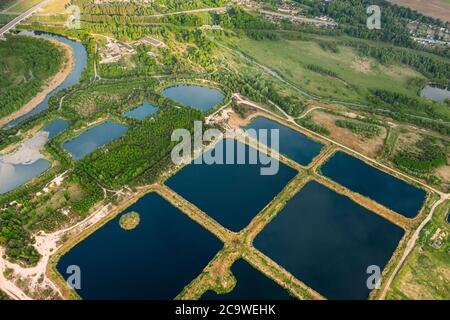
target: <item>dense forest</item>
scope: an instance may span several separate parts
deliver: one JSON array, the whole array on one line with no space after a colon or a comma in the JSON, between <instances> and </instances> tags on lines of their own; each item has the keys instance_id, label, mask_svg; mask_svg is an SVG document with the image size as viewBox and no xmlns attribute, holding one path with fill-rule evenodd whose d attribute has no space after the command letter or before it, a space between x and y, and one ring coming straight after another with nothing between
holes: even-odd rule
<instances>
[{"instance_id":1,"label":"dense forest","mask_svg":"<svg viewBox=\"0 0 450 320\"><path fill-rule=\"evenodd\" d=\"M203 119L203 113L191 108L174 107L161 110L154 119L152 118L146 120L141 124L132 128L121 138L109 144L107 148L103 148L86 157L76 165L84 171L94 180L100 181L102 184L112 188L119 188L128 184L134 184L138 181L141 183L152 183L171 162L170 158L171 150L177 143L171 141L171 137L173 130L182 128L192 131L194 121Z\"/></svg>"},{"instance_id":2,"label":"dense forest","mask_svg":"<svg viewBox=\"0 0 450 320\"><path fill-rule=\"evenodd\" d=\"M71 3L80 7L81 12L99 15L102 14L110 15L135 16L149 15L153 14L171 12L201 8L218 7L226 5L227 1L223 0L152 0L150 5L128 2L111 2L105 1L102 3L97 3L91 0L71 0Z\"/></svg>"},{"instance_id":3,"label":"dense forest","mask_svg":"<svg viewBox=\"0 0 450 320\"><path fill-rule=\"evenodd\" d=\"M261 75L255 75L251 76L246 74L238 74L224 71L214 74L213 79L233 92L238 92L242 95L255 101L265 103L269 100L281 107L285 112L293 116L299 116L305 107L303 103L299 102L295 97L287 96L289 97L282 97L278 92L273 83L262 78Z\"/></svg>"},{"instance_id":4,"label":"dense forest","mask_svg":"<svg viewBox=\"0 0 450 320\"><path fill-rule=\"evenodd\" d=\"M340 119L335 121L335 124L339 127L348 129L354 133L369 139L373 138L380 135L381 133L381 128L375 125L361 122L352 120Z\"/></svg>"},{"instance_id":5,"label":"dense forest","mask_svg":"<svg viewBox=\"0 0 450 320\"><path fill-rule=\"evenodd\" d=\"M308 129L323 135L330 135L330 130L326 127L318 123L314 122L311 115L306 116L306 117L299 119L296 120L296 123Z\"/></svg>"},{"instance_id":6,"label":"dense forest","mask_svg":"<svg viewBox=\"0 0 450 320\"><path fill-rule=\"evenodd\" d=\"M6 249L6 253L12 261L18 261L26 264L33 265L39 261L40 255L33 246L33 240L30 234L29 226L36 216L35 212L28 210L25 208L19 213L13 209L8 209L0 213L0 245L3 245Z\"/></svg>"},{"instance_id":7,"label":"dense forest","mask_svg":"<svg viewBox=\"0 0 450 320\"><path fill-rule=\"evenodd\" d=\"M64 57L63 53L60 49L50 42L46 40L28 37L16 36L10 36L4 41L0 41L0 72L2 76L0 79L0 118L17 110L34 97L41 89L46 82L48 78L57 73L63 61Z\"/></svg>"},{"instance_id":8,"label":"dense forest","mask_svg":"<svg viewBox=\"0 0 450 320\"><path fill-rule=\"evenodd\" d=\"M398 166L414 172L423 173L431 173L434 169L447 164L447 150L431 137L427 137L419 141L415 145L419 152L403 151L394 156L393 162Z\"/></svg>"}]
</instances>

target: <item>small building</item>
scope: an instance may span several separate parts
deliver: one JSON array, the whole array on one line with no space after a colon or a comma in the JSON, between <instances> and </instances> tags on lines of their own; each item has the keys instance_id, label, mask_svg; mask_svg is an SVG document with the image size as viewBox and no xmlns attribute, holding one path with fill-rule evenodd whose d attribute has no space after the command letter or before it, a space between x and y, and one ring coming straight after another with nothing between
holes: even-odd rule
<instances>
[{"instance_id":1,"label":"small building","mask_svg":"<svg viewBox=\"0 0 450 320\"><path fill-rule=\"evenodd\" d=\"M149 44L155 47L165 47L165 43L161 41L151 37L146 36L142 38L136 43L141 44Z\"/></svg>"}]
</instances>

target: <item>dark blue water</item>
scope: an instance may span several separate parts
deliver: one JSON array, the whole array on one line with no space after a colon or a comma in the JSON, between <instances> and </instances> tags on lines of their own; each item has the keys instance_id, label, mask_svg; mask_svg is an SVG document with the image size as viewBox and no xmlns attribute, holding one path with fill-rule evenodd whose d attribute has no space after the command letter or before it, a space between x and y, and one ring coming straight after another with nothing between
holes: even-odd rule
<instances>
[{"instance_id":1,"label":"dark blue water","mask_svg":"<svg viewBox=\"0 0 450 320\"><path fill-rule=\"evenodd\" d=\"M49 140L52 139L70 126L68 122L61 119L56 119L54 120L53 120L45 126L41 131L45 131L49 133Z\"/></svg>"},{"instance_id":2,"label":"dark blue water","mask_svg":"<svg viewBox=\"0 0 450 320\"><path fill-rule=\"evenodd\" d=\"M231 270L237 281L235 288L229 293L219 295L212 291L208 291L202 296L201 300L290 300L295 299L285 289L250 265L244 260L240 259L235 262L231 268Z\"/></svg>"},{"instance_id":3,"label":"dark blue water","mask_svg":"<svg viewBox=\"0 0 450 320\"><path fill-rule=\"evenodd\" d=\"M256 164L246 164L238 164L232 165L218 164L208 165L191 163L165 183L171 188L205 212L225 227L233 231L241 231L284 187L298 172L280 162L277 175L261 175L260 169L265 166L260 163ZM234 140L227 139L225 144L220 142L205 154L212 155L222 150L226 158L228 153L224 147L227 143L233 144ZM238 148L243 148L247 156L253 149L238 142L234 148L234 157L231 153L231 158L236 162Z\"/></svg>"},{"instance_id":4,"label":"dark blue water","mask_svg":"<svg viewBox=\"0 0 450 320\"><path fill-rule=\"evenodd\" d=\"M256 117L249 125L244 128L247 129L253 129L258 130L262 129L269 130L279 130L279 148L273 148L288 157L302 165L308 165L320 152L323 146L323 145L290 128L282 125L275 121L262 117ZM271 132L267 131L267 143L269 147L273 144ZM260 136L258 133L256 134L249 132L249 135L255 138Z\"/></svg>"},{"instance_id":5,"label":"dark blue water","mask_svg":"<svg viewBox=\"0 0 450 320\"><path fill-rule=\"evenodd\" d=\"M122 136L128 129L128 127L119 123L109 120L101 124L93 127L85 131L75 138L71 140L66 142L62 145L64 149L68 151L72 155L73 159L78 160L82 158L102 146Z\"/></svg>"},{"instance_id":6,"label":"dark blue water","mask_svg":"<svg viewBox=\"0 0 450 320\"><path fill-rule=\"evenodd\" d=\"M11 128L19 124L25 120L39 113L48 108L48 102L50 98L62 90L70 87L78 83L79 83L81 75L87 63L87 53L85 47L80 43L68 39L60 36L44 33L36 33L28 31L23 31L18 34L25 35L37 35L40 37L48 39L54 39L60 42L70 45L72 49L73 53L73 68L70 74L63 83L46 96L43 102L42 102L32 110L26 114L8 123L4 128Z\"/></svg>"},{"instance_id":7,"label":"dark blue water","mask_svg":"<svg viewBox=\"0 0 450 320\"><path fill-rule=\"evenodd\" d=\"M335 181L352 190L370 198L391 209L409 218L415 217L420 210L424 202L426 195L425 191L392 176L377 169L354 157L342 152L337 152L321 169L323 174Z\"/></svg>"},{"instance_id":8,"label":"dark blue water","mask_svg":"<svg viewBox=\"0 0 450 320\"><path fill-rule=\"evenodd\" d=\"M164 96L184 105L192 107L198 109L202 111L206 111L212 108L223 101L224 97L225 97L223 93L216 89L202 86L194 85L179 85L170 87L163 90L163 94Z\"/></svg>"},{"instance_id":9,"label":"dark blue water","mask_svg":"<svg viewBox=\"0 0 450 320\"><path fill-rule=\"evenodd\" d=\"M81 270L81 290L76 290L83 299L173 299L196 277L201 273L203 269L222 247L222 243L211 234L155 193L151 193L145 196L114 219L80 243L63 256L57 266L57 270L67 279L67 267L71 265L78 265ZM133 231L124 231L119 225L120 215L134 210L140 214L141 222Z\"/></svg>"},{"instance_id":10,"label":"dark blue water","mask_svg":"<svg viewBox=\"0 0 450 320\"><path fill-rule=\"evenodd\" d=\"M47 170L50 166L50 162L44 159L40 159L31 164L15 164L3 163L0 159L0 194L3 194L19 187L28 182L33 178L38 176Z\"/></svg>"},{"instance_id":11,"label":"dark blue water","mask_svg":"<svg viewBox=\"0 0 450 320\"><path fill-rule=\"evenodd\" d=\"M141 105L124 113L125 116L134 119L142 120L149 116L154 114L158 111L157 107L150 104L146 101Z\"/></svg>"},{"instance_id":12,"label":"dark blue water","mask_svg":"<svg viewBox=\"0 0 450 320\"><path fill-rule=\"evenodd\" d=\"M329 299L367 299L370 291L367 287L366 282L369 276L366 271L369 265L378 265L382 271L396 248L404 233L402 229L351 201L349 198L340 195L314 181L309 183L296 195L288 202L286 206L277 216L257 237L254 242L256 248L260 250L289 271L297 278Z\"/></svg>"}]
</instances>

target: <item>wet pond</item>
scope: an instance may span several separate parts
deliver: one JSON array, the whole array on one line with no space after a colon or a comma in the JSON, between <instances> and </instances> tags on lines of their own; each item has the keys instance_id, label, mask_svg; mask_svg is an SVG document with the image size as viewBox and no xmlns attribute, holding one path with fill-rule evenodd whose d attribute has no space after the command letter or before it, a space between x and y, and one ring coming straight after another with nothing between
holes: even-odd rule
<instances>
[{"instance_id":1,"label":"wet pond","mask_svg":"<svg viewBox=\"0 0 450 320\"><path fill-rule=\"evenodd\" d=\"M338 152L320 168L322 173L331 179L356 192L368 197L393 210L409 218L415 217L420 210L424 202L426 195L425 191L403 181L379 170L367 164L363 161L342 152Z\"/></svg>"},{"instance_id":2,"label":"wet pond","mask_svg":"<svg viewBox=\"0 0 450 320\"><path fill-rule=\"evenodd\" d=\"M306 166L319 154L323 146L323 145L290 128L280 124L278 122L262 117L257 117L252 120L250 124L245 127L245 129L252 129L259 130L263 129L267 130L279 130L279 146L277 151L300 164ZM272 141L270 131L267 132L267 143L269 147L277 141ZM259 138L258 130L256 136L250 132L247 132L254 138Z\"/></svg>"},{"instance_id":3,"label":"wet pond","mask_svg":"<svg viewBox=\"0 0 450 320\"><path fill-rule=\"evenodd\" d=\"M47 141L53 138L69 126L68 122L60 119L55 119L50 122L40 131L31 138L23 142L19 148L15 151L0 157L0 194L3 194L19 187L46 171L50 166L50 162L48 162L40 152Z\"/></svg>"},{"instance_id":4,"label":"wet pond","mask_svg":"<svg viewBox=\"0 0 450 320\"><path fill-rule=\"evenodd\" d=\"M150 193L74 247L61 258L56 268L65 278L69 276L66 271L69 266L76 265L80 267L81 273L81 289L76 290L83 299L151 299L162 300L175 298L194 278L198 276L223 245L219 240L157 194ZM119 220L122 214L133 211L140 213L140 223L134 230L126 231L120 227Z\"/></svg>"},{"instance_id":5,"label":"wet pond","mask_svg":"<svg viewBox=\"0 0 450 320\"><path fill-rule=\"evenodd\" d=\"M239 259L232 265L231 270L237 281L236 285L230 293L224 294L217 294L213 291L209 291L204 294L201 299L204 300L290 300L295 298L288 293L288 291L266 276L252 266L244 260Z\"/></svg>"},{"instance_id":6,"label":"wet pond","mask_svg":"<svg viewBox=\"0 0 450 320\"><path fill-rule=\"evenodd\" d=\"M450 89L444 86L432 85L427 85L421 92L420 94L421 96L437 102L444 102L445 100L450 98Z\"/></svg>"},{"instance_id":7,"label":"wet pond","mask_svg":"<svg viewBox=\"0 0 450 320\"><path fill-rule=\"evenodd\" d=\"M0 159L0 195L5 193L13 190L21 186L46 171L50 166L50 162L44 159L39 159L34 162L29 164L17 163L19 164L4 163Z\"/></svg>"},{"instance_id":8,"label":"wet pond","mask_svg":"<svg viewBox=\"0 0 450 320\"><path fill-rule=\"evenodd\" d=\"M48 139L52 139L63 131L69 127L69 122L66 121L61 119L56 119L54 120L53 120L45 126L45 127L41 130L49 133L49 135Z\"/></svg>"},{"instance_id":9,"label":"wet pond","mask_svg":"<svg viewBox=\"0 0 450 320\"><path fill-rule=\"evenodd\" d=\"M120 137L128 131L128 127L119 123L109 120L107 121L88 129L73 139L64 143L63 144L63 148L68 151L75 160L79 160L80 159L104 145Z\"/></svg>"},{"instance_id":10,"label":"wet pond","mask_svg":"<svg viewBox=\"0 0 450 320\"><path fill-rule=\"evenodd\" d=\"M85 47L81 43L67 39L67 38L51 34L29 31L21 31L19 35L35 35L47 39L54 39L68 45L72 48L73 56L73 64L72 71L63 83L46 96L46 98L32 110L24 115L8 123L4 128L11 128L21 123L27 119L39 113L48 108L48 103L50 98L62 90L70 87L80 82L81 75L87 64L87 53Z\"/></svg>"},{"instance_id":11,"label":"wet pond","mask_svg":"<svg viewBox=\"0 0 450 320\"><path fill-rule=\"evenodd\" d=\"M201 209L225 227L233 231L238 231L245 227L284 187L298 172L278 161L279 169L275 175L261 175L261 168L265 166L259 162L251 165L247 160L244 164L215 164L209 165L203 162L197 165L194 161L167 181L166 185ZM218 143L211 149L205 152L206 157L223 152L225 158L229 155L237 163L238 149L244 151L248 159L249 153L256 150L231 139L226 139ZM230 149L225 147L228 143L235 147ZM227 150L235 150L228 154Z\"/></svg>"},{"instance_id":12,"label":"wet pond","mask_svg":"<svg viewBox=\"0 0 450 320\"><path fill-rule=\"evenodd\" d=\"M128 117L133 119L142 120L149 116L154 114L158 111L157 107L150 104L146 101L143 104L126 112L124 112L124 116Z\"/></svg>"},{"instance_id":13,"label":"wet pond","mask_svg":"<svg viewBox=\"0 0 450 320\"><path fill-rule=\"evenodd\" d=\"M367 269L371 265L379 266L381 272L395 250L404 232L402 229L353 202L348 198L340 195L314 181L308 183L299 193L294 196L274 219L257 237L254 242L255 247L260 250L289 271L297 278L324 296L329 299L367 299L370 292L366 283L369 276Z\"/></svg>"},{"instance_id":14,"label":"wet pond","mask_svg":"<svg viewBox=\"0 0 450 320\"><path fill-rule=\"evenodd\" d=\"M163 91L163 95L168 98L172 99L178 103L198 109L202 111L207 111L222 102L225 97L223 93L216 89L204 86L185 84L181 85L178 85L166 88Z\"/></svg>"}]
</instances>

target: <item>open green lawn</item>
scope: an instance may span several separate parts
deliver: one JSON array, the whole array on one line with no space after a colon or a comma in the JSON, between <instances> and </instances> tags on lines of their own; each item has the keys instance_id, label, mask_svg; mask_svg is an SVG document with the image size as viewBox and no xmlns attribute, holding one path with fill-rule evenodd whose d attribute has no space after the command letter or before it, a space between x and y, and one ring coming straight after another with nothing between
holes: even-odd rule
<instances>
[{"instance_id":1,"label":"open green lawn","mask_svg":"<svg viewBox=\"0 0 450 320\"><path fill-rule=\"evenodd\" d=\"M410 79L423 76L411 68L402 65L384 66L373 59L361 58L350 47L338 47L337 53L322 48L315 39L304 41L293 41L282 39L275 41L257 41L245 38L231 38L228 42L257 61L268 66L299 87L314 95L339 100L364 102L369 88L379 88L417 96L417 88L408 88L407 84ZM320 67L320 72L311 70L311 65ZM330 38L322 38L326 41L334 41ZM328 75L322 71L330 71Z\"/></svg>"}]
</instances>

